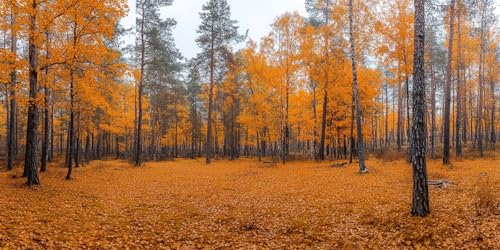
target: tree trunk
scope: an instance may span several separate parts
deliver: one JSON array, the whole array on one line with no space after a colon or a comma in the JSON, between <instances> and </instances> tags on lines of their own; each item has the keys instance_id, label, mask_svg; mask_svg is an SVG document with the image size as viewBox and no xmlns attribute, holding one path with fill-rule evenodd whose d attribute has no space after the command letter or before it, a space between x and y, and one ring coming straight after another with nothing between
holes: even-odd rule
<instances>
[{"instance_id":1,"label":"tree trunk","mask_svg":"<svg viewBox=\"0 0 500 250\"><path fill-rule=\"evenodd\" d=\"M443 164L449 164L450 162L449 158L450 154L450 116L451 94L451 86L452 82L451 78L452 72L453 42L454 30L455 2L455 0L451 0L450 9L450 22L449 27L448 50L448 55L447 76L445 89L444 118L444 139Z\"/></svg>"},{"instance_id":2,"label":"tree trunk","mask_svg":"<svg viewBox=\"0 0 500 250\"><path fill-rule=\"evenodd\" d=\"M436 138L435 140L436 132L436 82L434 78L433 59L433 53L432 46L429 55L430 70L431 84L431 136L430 140L431 148L431 158L434 159L436 158L435 144Z\"/></svg>"},{"instance_id":3,"label":"tree trunk","mask_svg":"<svg viewBox=\"0 0 500 250\"><path fill-rule=\"evenodd\" d=\"M45 172L47 167L47 162L49 157L50 135L51 128L50 127L50 114L49 110L50 102L50 90L48 86L48 76L49 70L47 66L45 69L44 89L45 93L44 98L44 127L43 125L44 135L42 145L41 167L40 170L41 172ZM48 31L46 34L47 42L46 54L45 56L48 61L49 58L49 47L50 39Z\"/></svg>"},{"instance_id":4,"label":"tree trunk","mask_svg":"<svg viewBox=\"0 0 500 250\"><path fill-rule=\"evenodd\" d=\"M368 172L365 165L364 144L362 130L362 112L360 103L360 99L358 90L357 73L356 54L354 34L353 13L353 0L349 0L349 32L351 47L350 45L352 66L353 82L353 95L355 103L356 111L356 117L358 140L358 148L359 168L359 172L362 173Z\"/></svg>"},{"instance_id":5,"label":"tree trunk","mask_svg":"<svg viewBox=\"0 0 500 250\"><path fill-rule=\"evenodd\" d=\"M28 111L26 144L25 161L25 167L27 178L27 186L40 185L37 168L38 162L38 128L39 118L38 105L36 102L38 95L38 74L37 70L38 66L37 55L38 57L38 51L35 37L37 33L36 25L37 5L37 1L33 0L31 4L31 10L29 28L29 102Z\"/></svg>"},{"instance_id":6,"label":"tree trunk","mask_svg":"<svg viewBox=\"0 0 500 250\"><path fill-rule=\"evenodd\" d=\"M479 70L479 74L478 95L479 93L478 102L478 113L476 125L477 129L476 131L477 145L480 155L480 157L483 157L483 129L482 125L483 121L483 107L484 85L484 70L485 66L484 62L485 52L484 22L481 25L481 44L480 55Z\"/></svg>"},{"instance_id":7,"label":"tree trunk","mask_svg":"<svg viewBox=\"0 0 500 250\"><path fill-rule=\"evenodd\" d=\"M351 110L351 115L350 134L350 149L349 164L351 164L353 160L353 155L355 150L355 146L354 131L354 124L355 110L355 106L354 95L352 99Z\"/></svg>"},{"instance_id":8,"label":"tree trunk","mask_svg":"<svg viewBox=\"0 0 500 250\"><path fill-rule=\"evenodd\" d=\"M16 100L17 76L15 67L10 74L10 107L8 116L8 120L7 147L7 170L12 170L14 162L15 155L16 139L16 131L17 127L16 120L17 107ZM14 3L12 0L11 5L11 51L17 58L17 33L14 28L16 15Z\"/></svg>"},{"instance_id":9,"label":"tree trunk","mask_svg":"<svg viewBox=\"0 0 500 250\"><path fill-rule=\"evenodd\" d=\"M425 138L425 72L424 68L425 38L425 15L424 0L414 0L415 7L414 48L414 68L413 72L414 76L413 103L413 127L412 131L413 149L413 156L412 160L413 172L413 190L412 215L423 217L430 213L429 205L428 186L426 165Z\"/></svg>"},{"instance_id":10,"label":"tree trunk","mask_svg":"<svg viewBox=\"0 0 500 250\"><path fill-rule=\"evenodd\" d=\"M70 75L71 73L70 80L70 118L68 130L68 139L67 162L67 166L68 170L66 178L68 180L72 178L72 165L74 157L74 70L72 69Z\"/></svg>"},{"instance_id":11,"label":"tree trunk","mask_svg":"<svg viewBox=\"0 0 500 250\"><path fill-rule=\"evenodd\" d=\"M212 144L211 146L212 140L211 142L212 136L212 121L213 99L214 83L215 65L215 37L214 24L212 20L211 46L210 53L210 75L209 92L209 96L207 124L207 133L205 153L206 153L206 163L209 164L211 163L211 152Z\"/></svg>"},{"instance_id":12,"label":"tree trunk","mask_svg":"<svg viewBox=\"0 0 500 250\"><path fill-rule=\"evenodd\" d=\"M145 57L145 32L144 28L145 24L145 4L143 0L142 7L141 29L140 33L141 39L141 49L140 78L138 88L138 111L137 124L135 152L135 165L139 167L142 163L142 140L141 136L142 128L142 116L143 112L142 105L142 98L144 79Z\"/></svg>"},{"instance_id":13,"label":"tree trunk","mask_svg":"<svg viewBox=\"0 0 500 250\"><path fill-rule=\"evenodd\" d=\"M462 5L460 0L458 0L457 3L458 7L457 16L457 30L458 36L457 43L457 47L456 78L457 78L456 85L457 83L456 90L456 109L455 130L455 139L456 157L462 157L461 133L462 113L462 88L460 67L461 63L461 13Z\"/></svg>"}]
</instances>

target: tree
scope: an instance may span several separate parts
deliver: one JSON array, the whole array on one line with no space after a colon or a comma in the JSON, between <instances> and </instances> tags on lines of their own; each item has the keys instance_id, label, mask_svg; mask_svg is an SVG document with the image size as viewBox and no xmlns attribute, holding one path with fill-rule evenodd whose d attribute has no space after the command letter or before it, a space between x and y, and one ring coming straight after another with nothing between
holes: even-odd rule
<instances>
[{"instance_id":1,"label":"tree","mask_svg":"<svg viewBox=\"0 0 500 250\"><path fill-rule=\"evenodd\" d=\"M451 100L452 68L453 46L454 27L455 5L455 0L451 0L450 7L450 16L448 40L448 58L447 75L445 88L444 93L445 93L444 112L444 130L443 135L444 139L443 152L443 164L450 164L449 156L450 158L450 112Z\"/></svg>"},{"instance_id":2,"label":"tree","mask_svg":"<svg viewBox=\"0 0 500 250\"><path fill-rule=\"evenodd\" d=\"M353 83L353 96L356 113L356 118L358 141L358 148L359 168L359 172L362 173L368 172L365 163L365 152L363 135L362 130L362 112L360 102L359 92L358 85L357 64L356 59L356 50L354 34L355 27L353 21L353 0L349 0L348 6L349 12L349 27L350 49L350 54L352 67Z\"/></svg>"},{"instance_id":3,"label":"tree","mask_svg":"<svg viewBox=\"0 0 500 250\"><path fill-rule=\"evenodd\" d=\"M16 132L17 124L16 120L17 116L17 106L16 97L17 79L16 64L15 60L12 64L13 68L10 74L10 105L9 109L8 120L7 151L7 170L12 170L15 156L16 138ZM11 20L10 24L11 38L11 43L10 50L15 59L17 56L17 40L16 21L18 12L17 11L17 5L15 1L10 1L10 16Z\"/></svg>"},{"instance_id":4,"label":"tree","mask_svg":"<svg viewBox=\"0 0 500 250\"><path fill-rule=\"evenodd\" d=\"M320 142L318 154L317 159L324 160L325 148L327 114L328 112L328 101L329 97L328 92L328 85L330 82L330 76L329 71L331 67L330 62L330 28L329 26L332 13L333 4L331 0L306 0L306 6L308 10L311 15L311 22L314 24L321 25L323 34L324 46L324 58L322 58L322 67L324 72L323 95L323 105L322 109L321 130Z\"/></svg>"},{"instance_id":5,"label":"tree","mask_svg":"<svg viewBox=\"0 0 500 250\"><path fill-rule=\"evenodd\" d=\"M463 89L462 84L461 69L462 65L461 58L461 49L462 37L461 33L462 33L461 27L462 19L462 2L459 0L456 1L458 6L457 11L457 37L456 60L455 66L456 72L456 107L455 132L455 153L457 157L462 157L462 139L461 135L462 111L461 113L462 107L462 95Z\"/></svg>"},{"instance_id":6,"label":"tree","mask_svg":"<svg viewBox=\"0 0 500 250\"><path fill-rule=\"evenodd\" d=\"M165 22L160 19L158 10L162 7L171 5L174 0L140 0L136 2L136 6L138 15L136 19L137 34L138 34L137 44L139 51L139 59L140 77L138 85L138 98L137 109L138 111L136 125L136 131L134 161L136 166L140 166L142 162L143 147L142 142L142 130L143 108L143 96L146 61L146 51L149 50L147 39L147 35L151 32L155 32L156 29L162 26L166 23L172 23L173 19L167 19Z\"/></svg>"},{"instance_id":7,"label":"tree","mask_svg":"<svg viewBox=\"0 0 500 250\"><path fill-rule=\"evenodd\" d=\"M227 55L230 51L232 42L239 42L242 38L238 33L237 21L231 19L230 7L226 0L209 0L203 7L200 16L202 22L199 26L197 32L200 36L195 40L202 51L198 56L198 59L203 66L203 70L207 73L209 78L207 126L206 141L206 161L208 165L211 161L212 157L212 114L214 106L214 88L216 84L220 83L225 74L225 65L227 61Z\"/></svg>"},{"instance_id":8,"label":"tree","mask_svg":"<svg viewBox=\"0 0 500 250\"><path fill-rule=\"evenodd\" d=\"M425 216L430 212L429 205L428 189L426 163L426 144L425 121L425 71L424 66L425 44L425 13L424 0L415 0L414 4L415 8L414 31L414 53L413 74L414 78L413 95L413 117L412 136L413 142L412 159L411 163L413 168L413 192L412 215L421 217Z\"/></svg>"},{"instance_id":9,"label":"tree","mask_svg":"<svg viewBox=\"0 0 500 250\"><path fill-rule=\"evenodd\" d=\"M189 107L189 114L191 125L191 146L190 158L195 159L197 155L197 140L201 142L201 120L199 108L200 104L199 95L201 91L199 71L193 60L188 64L189 73L186 85L187 89L187 99Z\"/></svg>"},{"instance_id":10,"label":"tree","mask_svg":"<svg viewBox=\"0 0 500 250\"><path fill-rule=\"evenodd\" d=\"M282 121L282 162L285 163L288 159L290 144L291 131L290 120L290 97L292 94L298 83L296 74L299 69L298 59L299 51L299 42L298 44L297 34L303 24L303 19L296 13L286 13L278 18L274 23L272 35L274 36L275 46L276 66L279 71L280 82L279 91L282 114L281 113Z\"/></svg>"},{"instance_id":11,"label":"tree","mask_svg":"<svg viewBox=\"0 0 500 250\"><path fill-rule=\"evenodd\" d=\"M38 171L37 167L38 163L38 132L39 118L38 105L36 101L38 97L38 55L37 36L38 32L37 25L37 19L38 7L37 0L32 0L30 5L29 24L29 99L29 103L27 123L26 149L25 154L25 170L27 178L27 186L37 185L41 184L38 177Z\"/></svg>"}]
</instances>

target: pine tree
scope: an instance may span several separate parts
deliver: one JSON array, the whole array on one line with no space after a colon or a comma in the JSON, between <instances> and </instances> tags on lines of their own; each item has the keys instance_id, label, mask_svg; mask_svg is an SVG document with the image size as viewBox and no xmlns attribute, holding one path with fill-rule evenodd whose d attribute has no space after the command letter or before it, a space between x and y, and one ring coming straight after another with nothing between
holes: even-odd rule
<instances>
[{"instance_id":1,"label":"pine tree","mask_svg":"<svg viewBox=\"0 0 500 250\"><path fill-rule=\"evenodd\" d=\"M38 52L37 35L38 31L37 26L37 21L38 5L36 0L32 0L30 5L29 26L29 46L29 96L30 100L28 110L26 143L25 160L25 173L27 177L27 186L40 185L37 166L38 164L38 132L39 118L38 105L36 101L38 97Z\"/></svg>"},{"instance_id":2,"label":"pine tree","mask_svg":"<svg viewBox=\"0 0 500 250\"><path fill-rule=\"evenodd\" d=\"M134 153L134 161L136 166L140 166L142 162L143 149L142 138L143 100L144 85L146 70L145 71L147 62L146 53L149 50L148 37L151 33L156 32L163 26L163 29L166 23L172 23L173 19L167 19L165 22L160 19L159 8L171 5L174 0L138 0L136 3L137 14L136 25L138 37L137 38L137 45L139 53L139 59L140 77L138 85L138 94L137 113L135 142Z\"/></svg>"},{"instance_id":3,"label":"pine tree","mask_svg":"<svg viewBox=\"0 0 500 250\"><path fill-rule=\"evenodd\" d=\"M424 66L425 44L425 15L424 0L415 0L414 39L414 64L413 73L414 77L413 102L413 115L412 138L412 158L411 162L413 167L413 196L412 215L424 217L430 212L429 205L428 189L426 163L426 155L425 110L425 71Z\"/></svg>"},{"instance_id":4,"label":"pine tree","mask_svg":"<svg viewBox=\"0 0 500 250\"><path fill-rule=\"evenodd\" d=\"M202 22L199 26L197 31L200 36L195 40L202 51L198 56L199 61L202 66L202 70L208 73L209 78L208 109L207 120L206 147L205 146L207 164L211 163L212 155L212 114L214 106L214 89L215 85L220 83L225 74L225 66L227 62L227 58L226 54L230 52L232 43L240 41L242 38L238 33L237 21L231 19L231 14L230 7L226 0L209 0L203 7L200 16Z\"/></svg>"},{"instance_id":5,"label":"pine tree","mask_svg":"<svg viewBox=\"0 0 500 250\"><path fill-rule=\"evenodd\" d=\"M443 135L444 139L443 160L443 164L450 164L449 156L450 158L450 111L451 101L452 67L453 48L454 34L454 27L455 5L455 0L451 0L450 7L450 19L449 23L448 46L448 61L446 77L446 83L444 92L445 96L444 105L444 128Z\"/></svg>"}]
</instances>

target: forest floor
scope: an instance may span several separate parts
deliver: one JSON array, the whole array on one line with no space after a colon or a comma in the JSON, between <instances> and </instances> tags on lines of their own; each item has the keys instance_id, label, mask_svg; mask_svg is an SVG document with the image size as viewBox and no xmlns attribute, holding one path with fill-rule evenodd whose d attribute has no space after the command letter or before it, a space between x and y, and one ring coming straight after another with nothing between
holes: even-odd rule
<instances>
[{"instance_id":1,"label":"forest floor","mask_svg":"<svg viewBox=\"0 0 500 250\"><path fill-rule=\"evenodd\" d=\"M430 187L431 215L425 218L414 218L410 216L412 184L411 168L403 161L388 162L372 159L368 161L369 173L359 176L356 163L340 168L328 167L333 163L293 162L285 165L269 166L255 160L217 161L208 167L203 160L177 160L173 162L150 162L139 168L122 161L99 161L76 170L73 181L64 181L66 169L52 166L41 177L42 187L30 188L23 186L25 179L12 177L22 171L18 168L15 172L0 172L0 249L25 248L45 249L50 248L83 248L102 249L117 248L224 249L311 248L332 249L387 248L391 249L432 248L471 248L498 249L500 245L500 155L478 160L457 160L450 166L442 166L438 160L429 162L428 171L430 180L448 180L448 185Z\"/></svg>"}]
</instances>

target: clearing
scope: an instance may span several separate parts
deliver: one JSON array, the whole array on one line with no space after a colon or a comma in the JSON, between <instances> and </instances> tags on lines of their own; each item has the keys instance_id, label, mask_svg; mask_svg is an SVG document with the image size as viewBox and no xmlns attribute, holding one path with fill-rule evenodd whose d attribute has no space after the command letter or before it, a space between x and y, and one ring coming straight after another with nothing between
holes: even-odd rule
<instances>
[{"instance_id":1,"label":"clearing","mask_svg":"<svg viewBox=\"0 0 500 250\"><path fill-rule=\"evenodd\" d=\"M189 249L198 248L368 248L412 248L422 246L441 248L497 248L500 241L499 172L500 160L492 157L488 159L455 161L451 167L443 167L438 160L428 162L430 180L445 180L445 185L430 186L431 215L425 219L413 218L409 215L412 187L411 168L403 161L387 162L373 159L368 161L370 174L359 175L355 164L338 167L328 167L335 163L297 162L271 167L255 160L217 161L207 167L202 160L177 160L173 162L152 162L138 168L121 161L99 161L76 170L73 181L64 180L66 169L50 166L48 172L40 175L43 187L31 189L23 187L24 178L13 178L13 173L0 172L0 248L118 248L129 247Z\"/></svg>"}]
</instances>

